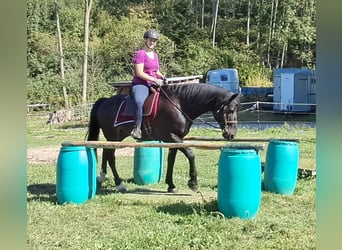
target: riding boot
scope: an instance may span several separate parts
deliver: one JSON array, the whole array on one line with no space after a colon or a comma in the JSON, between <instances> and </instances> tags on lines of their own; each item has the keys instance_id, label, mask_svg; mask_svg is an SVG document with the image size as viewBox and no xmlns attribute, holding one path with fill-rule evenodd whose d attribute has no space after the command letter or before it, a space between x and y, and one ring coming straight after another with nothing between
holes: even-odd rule
<instances>
[{"instance_id":1,"label":"riding boot","mask_svg":"<svg viewBox=\"0 0 342 250\"><path fill-rule=\"evenodd\" d=\"M138 125L134 126L133 131L132 129L131 136L135 139L140 139L142 138L140 126L136 126Z\"/></svg>"}]
</instances>

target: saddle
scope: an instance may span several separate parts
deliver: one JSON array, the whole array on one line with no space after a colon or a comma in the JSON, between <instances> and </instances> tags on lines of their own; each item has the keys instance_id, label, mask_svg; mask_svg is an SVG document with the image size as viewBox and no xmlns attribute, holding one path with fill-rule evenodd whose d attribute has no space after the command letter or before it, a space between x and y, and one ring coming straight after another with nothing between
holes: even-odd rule
<instances>
[{"instance_id":1,"label":"saddle","mask_svg":"<svg viewBox=\"0 0 342 250\"><path fill-rule=\"evenodd\" d=\"M133 123L135 120L135 103L133 97L129 94L120 104L116 115L114 121L114 127L129 123ZM160 94L159 90L152 92L146 99L143 106L143 119L142 123L144 124L148 123L154 119L156 115L157 111L158 103Z\"/></svg>"}]
</instances>

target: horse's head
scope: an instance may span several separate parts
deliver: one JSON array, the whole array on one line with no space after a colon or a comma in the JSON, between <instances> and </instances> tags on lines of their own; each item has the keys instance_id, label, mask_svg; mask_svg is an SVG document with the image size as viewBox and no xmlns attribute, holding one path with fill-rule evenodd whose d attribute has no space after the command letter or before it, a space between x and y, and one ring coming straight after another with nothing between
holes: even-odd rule
<instances>
[{"instance_id":1,"label":"horse's head","mask_svg":"<svg viewBox=\"0 0 342 250\"><path fill-rule=\"evenodd\" d=\"M217 122L222 130L222 134L224 138L228 140L232 140L236 136L237 130L237 114L240 104L240 94L234 94L228 98L224 99L221 105L218 110L214 113L214 117Z\"/></svg>"}]
</instances>

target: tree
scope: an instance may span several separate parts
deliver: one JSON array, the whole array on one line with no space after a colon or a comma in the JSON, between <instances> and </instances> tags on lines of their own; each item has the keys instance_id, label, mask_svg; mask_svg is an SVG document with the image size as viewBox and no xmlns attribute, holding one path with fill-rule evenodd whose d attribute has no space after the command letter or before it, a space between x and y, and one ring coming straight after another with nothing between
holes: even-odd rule
<instances>
[{"instance_id":1,"label":"tree","mask_svg":"<svg viewBox=\"0 0 342 250\"><path fill-rule=\"evenodd\" d=\"M270 17L271 15L269 26L268 42L267 59L267 63L271 69L271 64L270 60L271 54L271 46L272 40L274 36L275 31L276 19L278 3L278 0L272 0L271 13Z\"/></svg>"},{"instance_id":2,"label":"tree","mask_svg":"<svg viewBox=\"0 0 342 250\"><path fill-rule=\"evenodd\" d=\"M246 45L249 46L250 41L249 43L250 38L249 40L250 36L249 38L250 32L250 22L251 6L251 0L248 0L248 7L247 22L247 26L246 30L247 28L246 37Z\"/></svg>"},{"instance_id":3,"label":"tree","mask_svg":"<svg viewBox=\"0 0 342 250\"><path fill-rule=\"evenodd\" d=\"M170 77L192 74L205 74L210 68L229 67L238 68L241 81L248 85L269 78L273 69L279 67L315 67L316 34L315 29L315 0L303 0L299 2L294 0L213 0L209 1L177 0L89 0L85 1L73 0L27 0L27 87L29 100L49 103L55 107L65 106L66 92L67 91L69 106L87 101L93 101L100 97L112 94L107 82L129 80L133 73L131 60L134 52L141 44L143 32L149 28L157 29L161 35L157 50L160 57L162 70ZM89 25L92 29L90 38Z\"/></svg>"},{"instance_id":4,"label":"tree","mask_svg":"<svg viewBox=\"0 0 342 250\"><path fill-rule=\"evenodd\" d=\"M60 26L59 13L58 8L58 4L57 0L53 1L55 2L56 20L57 35L58 39L58 43L60 58L60 69L61 79L63 84L62 89L63 87L63 93L65 102L65 106L67 109L69 105L68 102L68 98L66 88L64 85L65 83L65 76L64 71L65 73L64 64L64 60L63 47L61 31Z\"/></svg>"},{"instance_id":5,"label":"tree","mask_svg":"<svg viewBox=\"0 0 342 250\"><path fill-rule=\"evenodd\" d=\"M212 33L212 46L214 49L215 45L216 28L217 22L218 12L219 4L219 0L213 0L213 7L214 5L213 10L214 10L213 15Z\"/></svg>"},{"instance_id":6,"label":"tree","mask_svg":"<svg viewBox=\"0 0 342 250\"><path fill-rule=\"evenodd\" d=\"M93 0L85 0L85 6L84 25L84 55L82 71L82 85L83 89L82 94L82 102L86 104L87 98L87 76L88 76L87 72L88 66L88 55L89 35L89 24L90 14L93 2Z\"/></svg>"}]
</instances>

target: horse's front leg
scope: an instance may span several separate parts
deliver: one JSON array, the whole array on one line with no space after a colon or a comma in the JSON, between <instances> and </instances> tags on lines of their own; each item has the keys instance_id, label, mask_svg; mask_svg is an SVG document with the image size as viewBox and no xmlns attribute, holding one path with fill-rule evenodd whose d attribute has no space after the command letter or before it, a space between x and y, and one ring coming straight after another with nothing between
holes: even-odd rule
<instances>
[{"instance_id":1,"label":"horse's front leg","mask_svg":"<svg viewBox=\"0 0 342 250\"><path fill-rule=\"evenodd\" d=\"M190 178L188 182L188 186L192 191L196 192L198 191L197 172L195 164L195 157L191 149L189 148L179 148L179 149L187 158L189 162L190 167L189 170L189 174ZM169 149L168 158L168 163L166 177L166 182L168 185L168 192L176 193L177 189L174 183L173 182L173 171L177 150L178 149L172 148Z\"/></svg>"},{"instance_id":2,"label":"horse's front leg","mask_svg":"<svg viewBox=\"0 0 342 250\"><path fill-rule=\"evenodd\" d=\"M173 182L173 170L176 156L177 152L177 149L173 148L170 148L169 150L168 157L168 161L166 177L165 181L168 186L168 192L173 193L177 193L177 189L174 183Z\"/></svg>"},{"instance_id":3,"label":"horse's front leg","mask_svg":"<svg viewBox=\"0 0 342 250\"><path fill-rule=\"evenodd\" d=\"M103 149L103 153L102 170L103 172L105 168L106 170L106 162L107 164L107 161L110 166L114 177L114 181L118 191L123 193L127 191L123 183L123 180L119 175L116 169L115 156L115 149Z\"/></svg>"},{"instance_id":4,"label":"horse's front leg","mask_svg":"<svg viewBox=\"0 0 342 250\"><path fill-rule=\"evenodd\" d=\"M195 156L193 152L190 148L179 148L180 151L185 155L189 162L189 176L190 178L188 182L188 186L192 191L196 192L198 191L197 172L195 164Z\"/></svg>"}]
</instances>

